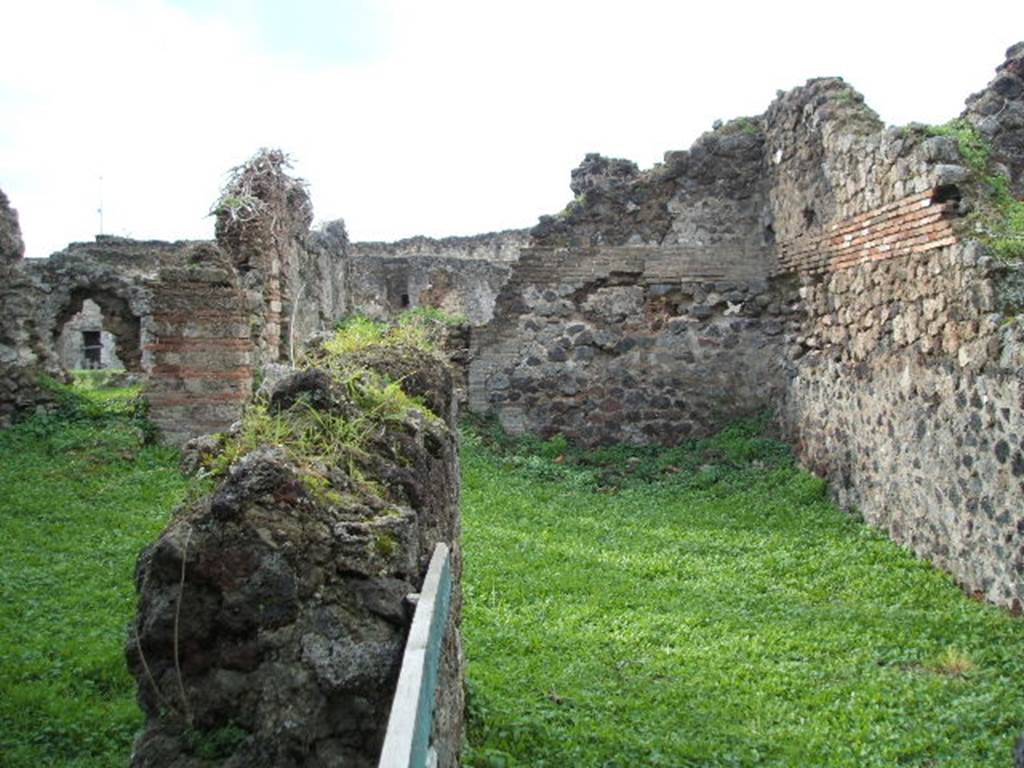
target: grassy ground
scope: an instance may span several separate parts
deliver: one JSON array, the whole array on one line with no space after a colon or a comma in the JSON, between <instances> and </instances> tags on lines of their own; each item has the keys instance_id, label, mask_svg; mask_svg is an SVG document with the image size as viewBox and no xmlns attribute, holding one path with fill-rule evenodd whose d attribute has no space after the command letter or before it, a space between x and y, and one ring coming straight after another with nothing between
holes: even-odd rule
<instances>
[{"instance_id":1,"label":"grassy ground","mask_svg":"<svg viewBox=\"0 0 1024 768\"><path fill-rule=\"evenodd\" d=\"M134 699L134 685L126 670L122 650L125 627L134 608L133 567L138 551L155 537L186 488L176 468L176 451L143 445L144 423L134 416L130 390L88 389L64 398L64 413L58 417L36 417L0 434L0 764L6 768L49 766L102 767L125 765L134 731L142 724Z\"/></svg>"},{"instance_id":2,"label":"grassy ground","mask_svg":"<svg viewBox=\"0 0 1024 768\"><path fill-rule=\"evenodd\" d=\"M787 450L749 426L677 450L575 452L562 442L514 442L478 427L464 439L465 640L470 666L470 766L1006 766L1013 734L1024 728L1024 622L963 597L948 579L827 505L821 482L792 468ZM144 445L145 431L126 393L93 389L66 399L62 417L36 417L0 435L0 767L125 765L133 733L140 723L121 650L125 626L133 609L132 569L137 551L155 537L186 490L173 451Z\"/></svg>"},{"instance_id":3,"label":"grassy ground","mask_svg":"<svg viewBox=\"0 0 1024 768\"><path fill-rule=\"evenodd\" d=\"M470 766L1009 766L1012 740L1024 727L1024 623L993 607L970 601L943 575L833 508L824 498L822 482L792 468L784 448L740 427L714 440L669 452L610 450L588 455L575 454L562 443L491 444L477 432L465 436L463 458L464 633L470 680Z\"/></svg>"}]
</instances>

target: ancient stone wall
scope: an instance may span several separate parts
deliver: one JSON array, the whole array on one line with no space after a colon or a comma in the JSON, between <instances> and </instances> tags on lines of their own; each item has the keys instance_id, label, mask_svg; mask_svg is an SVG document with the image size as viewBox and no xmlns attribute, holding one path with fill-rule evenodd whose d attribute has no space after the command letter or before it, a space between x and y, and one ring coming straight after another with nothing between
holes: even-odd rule
<instances>
[{"instance_id":1,"label":"ancient stone wall","mask_svg":"<svg viewBox=\"0 0 1024 768\"><path fill-rule=\"evenodd\" d=\"M427 257L450 260L457 259L470 261L501 262L511 263L518 259L519 250L529 244L529 230L505 230L505 231L466 236L431 238L420 236L389 242L364 241L351 244L351 254L355 259L374 258L378 259L415 258Z\"/></svg>"},{"instance_id":2,"label":"ancient stone wall","mask_svg":"<svg viewBox=\"0 0 1024 768\"><path fill-rule=\"evenodd\" d=\"M8 420L19 410L51 401L47 389L39 387L39 375L47 375L59 380L65 376L58 352L60 337L66 323L82 310L84 302L92 300L102 311L102 328L115 341L118 359L131 371L143 371L148 364L143 352L150 297L146 282L162 265L178 259L191 245L129 241L119 238L97 238L96 243L76 243L45 260L18 261L4 266L5 278L0 286L5 311L0 323L4 383L0 385L0 409Z\"/></svg>"},{"instance_id":3,"label":"ancient stone wall","mask_svg":"<svg viewBox=\"0 0 1024 768\"><path fill-rule=\"evenodd\" d=\"M421 350L390 347L347 357L345 362L398 380L409 395L422 398L434 415L415 409L376 423L364 445L354 453L331 453L325 444L314 463L302 458L303 445L251 445L232 462L211 495L188 506L141 556L136 574L140 605L125 648L147 720L133 752L132 766L195 768L212 764L250 768L302 766L376 766L413 609L407 597L419 591L435 544L444 541L452 550L453 593L439 678L434 739L442 768L456 767L463 731L462 658L458 632L461 611L457 450L450 374L441 358ZM345 419L374 418L355 401L349 375L337 376L315 365L279 381L269 397L268 412L294 418ZM193 463L224 449L223 444L207 441L194 447Z\"/></svg>"},{"instance_id":4,"label":"ancient stone wall","mask_svg":"<svg viewBox=\"0 0 1024 768\"><path fill-rule=\"evenodd\" d=\"M403 311L420 307L438 308L451 315L465 318L471 325L482 325L491 320L497 294L508 277L511 266L519 257L520 250L528 244L530 234L525 230L511 230L469 237L433 238L417 237L390 243L364 242L351 244L348 252L346 282L347 304L356 311L377 318L391 317Z\"/></svg>"},{"instance_id":5,"label":"ancient stone wall","mask_svg":"<svg viewBox=\"0 0 1024 768\"><path fill-rule=\"evenodd\" d=\"M869 132L870 116L850 117L860 102L844 98L838 110L822 92L837 89L835 81L816 81L776 102L766 145L773 161L777 193L772 200L779 225L779 272L799 275L802 323L795 346L794 370L783 401L781 417L802 461L827 477L839 501L919 554L952 573L969 591L1017 610L1024 595L1024 519L1020 512L1024 478L1021 327L1006 314L1018 311L1005 300L1020 279L1020 265L1002 264L971 239L969 213L984 194L981 181L967 166L953 140L916 129ZM797 203L813 207L802 232L792 202L817 182L827 192Z\"/></svg>"},{"instance_id":6,"label":"ancient stone wall","mask_svg":"<svg viewBox=\"0 0 1024 768\"><path fill-rule=\"evenodd\" d=\"M450 315L464 318L473 325L482 325L493 319L496 296L508 278L510 269L506 263L463 258L440 257L425 255L390 257L362 256L357 249L347 265L347 304L361 314L380 319L392 317L403 311L423 307L440 309Z\"/></svg>"},{"instance_id":7,"label":"ancient stone wall","mask_svg":"<svg viewBox=\"0 0 1024 768\"><path fill-rule=\"evenodd\" d=\"M473 332L470 371L470 406L476 412L495 413L510 432L560 433L584 443L615 442L671 444L686 437L702 435L731 420L763 410L780 395L784 379L781 348L784 328L793 310L779 301L779 291L769 283L764 253L745 254L730 247L619 247L527 249L498 299L495 321Z\"/></svg>"},{"instance_id":8,"label":"ancient stone wall","mask_svg":"<svg viewBox=\"0 0 1024 768\"><path fill-rule=\"evenodd\" d=\"M17 264L5 286L5 305L13 310L4 325L17 366L6 367L5 379L14 382L0 397L11 411L49 400L37 382L41 372L59 379L66 375L59 354L62 333L87 303L99 307L99 327L114 342L112 353L127 370L144 375L144 393L150 404L150 416L168 442L179 444L197 434L227 429L240 415L242 406L251 395L252 372L251 303L227 257L212 244L191 242L167 243L100 237L93 243L76 243L47 259Z\"/></svg>"},{"instance_id":9,"label":"ancient stone wall","mask_svg":"<svg viewBox=\"0 0 1024 768\"><path fill-rule=\"evenodd\" d=\"M782 418L803 462L826 476L841 505L858 509L865 519L954 575L966 588L1006 607L1020 607L1024 566L1024 521L1019 503L1024 496L1024 353L1024 336L1018 323L1006 324L999 298L999 285L1009 275L975 243L960 244L837 269L822 281L802 287L807 313L806 340L813 348L799 360L785 399Z\"/></svg>"},{"instance_id":10,"label":"ancient stone wall","mask_svg":"<svg viewBox=\"0 0 1024 768\"><path fill-rule=\"evenodd\" d=\"M24 257L24 244L22 240L17 212L12 208L6 195L0 189L0 263L10 264Z\"/></svg>"},{"instance_id":11,"label":"ancient stone wall","mask_svg":"<svg viewBox=\"0 0 1024 768\"><path fill-rule=\"evenodd\" d=\"M328 329L344 308L342 263L348 244L343 222L335 222L316 234L309 232L314 212L305 183L287 174L290 159L279 150L262 149L248 161L234 170L214 209L216 241L237 269L253 310L253 336L258 364L291 360L298 345L313 332Z\"/></svg>"},{"instance_id":12,"label":"ancient stone wall","mask_svg":"<svg viewBox=\"0 0 1024 768\"><path fill-rule=\"evenodd\" d=\"M294 251L295 258L287 264L290 272L289 285L295 286L294 294L286 299L291 311L288 320L288 358L294 358L294 351L314 334L333 329L338 319L348 313L349 301L347 290L351 248L344 222L340 219L325 223L305 235L301 242L302 247Z\"/></svg>"},{"instance_id":13,"label":"ancient stone wall","mask_svg":"<svg viewBox=\"0 0 1024 768\"><path fill-rule=\"evenodd\" d=\"M513 432L561 433L583 442L674 443L683 438L704 435L737 418L764 410L779 398L785 380L784 347L796 297L786 280L771 280L775 265L770 228L763 222L767 206L760 122L743 118L702 136L688 152L667 152L665 162L644 173L627 161L588 155L572 175L573 202L557 217L544 217L532 233L534 246L524 251L497 299L494 321L473 333L469 381L471 410L494 414Z\"/></svg>"},{"instance_id":14,"label":"ancient stone wall","mask_svg":"<svg viewBox=\"0 0 1024 768\"><path fill-rule=\"evenodd\" d=\"M706 134L687 152L665 154L665 162L643 172L630 162L589 155L573 174L574 199L559 216L543 217L497 300L495 319L474 334L470 379L471 408L496 415L511 431L560 432L584 442L670 442L716 429L740 414L775 406L803 462L829 476L839 500L957 577L967 588L1005 606L1021 606L1023 471L1020 308L1024 282L1019 264L999 262L976 242L972 213L985 205L991 184L954 138L917 126L886 129L849 84L827 77L782 94L761 117L737 119ZM1024 46L1014 46L989 87L970 99L964 116L992 143L994 164L983 173L1003 173L1020 192Z\"/></svg>"},{"instance_id":15,"label":"ancient stone wall","mask_svg":"<svg viewBox=\"0 0 1024 768\"><path fill-rule=\"evenodd\" d=\"M37 385L38 375L47 370L46 361L40 358L38 332L34 320L34 309L41 296L40 287L25 269L23 263L24 245L21 236L17 213L10 205L6 196L0 190L0 428L8 426L18 411L32 408L49 400L47 393Z\"/></svg>"},{"instance_id":16,"label":"ancient stone wall","mask_svg":"<svg viewBox=\"0 0 1024 768\"><path fill-rule=\"evenodd\" d=\"M963 117L973 125L990 142L995 160L1005 168L1013 189L1018 197L1024 197L1024 41L1008 49L1004 63L998 67L996 78L984 89L969 98Z\"/></svg>"}]
</instances>

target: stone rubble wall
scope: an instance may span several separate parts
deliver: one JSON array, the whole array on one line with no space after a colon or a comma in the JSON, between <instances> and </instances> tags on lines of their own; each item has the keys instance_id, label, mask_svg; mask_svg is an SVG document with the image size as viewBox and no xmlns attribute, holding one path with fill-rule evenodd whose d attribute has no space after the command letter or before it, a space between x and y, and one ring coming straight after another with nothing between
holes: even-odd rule
<instances>
[{"instance_id":1,"label":"stone rubble wall","mask_svg":"<svg viewBox=\"0 0 1024 768\"><path fill-rule=\"evenodd\" d=\"M795 310L779 301L779 291L768 282L767 263L725 248L657 248L638 247L548 248L526 249L499 297L494 321L472 333L469 378L470 409L495 414L511 433L561 434L588 445L611 442L672 444L683 438L705 434L730 421L762 411L779 396L784 379L781 363L784 330Z\"/></svg>"},{"instance_id":2,"label":"stone rubble wall","mask_svg":"<svg viewBox=\"0 0 1024 768\"><path fill-rule=\"evenodd\" d=\"M435 706L434 743L442 768L456 768L463 735L463 658L459 636L461 610L458 490L459 474L452 381L444 361L434 354L391 347L362 354L355 363L399 380L410 396L421 397L438 418L428 419L418 410L380 424L359 454L320 466L304 464L278 447L261 446L234 460L210 496L190 503L140 557L136 577L140 604L125 647L147 725L136 741L130 764L158 768L284 768L342 766L376 767L412 615L408 596L420 590L435 543L443 541L451 548L453 591ZM357 417L346 382L314 367L285 377L272 389L269 406L272 412L302 401L327 416ZM186 449L194 464L222 447L206 439ZM222 745L215 757L203 753L218 743Z\"/></svg>"},{"instance_id":3,"label":"stone rubble wall","mask_svg":"<svg viewBox=\"0 0 1024 768\"><path fill-rule=\"evenodd\" d=\"M1004 63L997 68L997 75L986 88L968 98L963 117L979 131L990 143L993 153L993 159L1005 168L1013 189L1018 197L1024 197L1024 41L1008 49Z\"/></svg>"},{"instance_id":4,"label":"stone rubble wall","mask_svg":"<svg viewBox=\"0 0 1024 768\"><path fill-rule=\"evenodd\" d=\"M347 304L360 313L378 319L393 317L403 311L420 307L437 308L453 316L464 317L472 326L484 325L492 319L497 296L508 277L511 268L504 262L427 255L384 257L364 257L357 251L348 262L347 281Z\"/></svg>"},{"instance_id":5,"label":"stone rubble wall","mask_svg":"<svg viewBox=\"0 0 1024 768\"><path fill-rule=\"evenodd\" d=\"M11 206L5 194L0 189L0 428L8 426L18 411L27 410L48 401L46 394L37 384L38 374L44 370L37 351L36 332L33 321L33 308L39 300L39 289L23 266L24 247L17 212Z\"/></svg>"},{"instance_id":6,"label":"stone rubble wall","mask_svg":"<svg viewBox=\"0 0 1024 768\"><path fill-rule=\"evenodd\" d=\"M802 462L827 477L840 505L858 510L867 521L950 573L970 592L1018 611L1024 594L1024 516L1020 515L1024 488L1024 336L1018 323L1006 324L998 302L1002 268L971 242L837 268L820 282L815 279L801 288L806 312L803 347L780 414Z\"/></svg>"},{"instance_id":7,"label":"stone rubble wall","mask_svg":"<svg viewBox=\"0 0 1024 768\"><path fill-rule=\"evenodd\" d=\"M12 208L6 195L0 189L0 264L9 264L24 258L24 244L22 239L17 211Z\"/></svg>"},{"instance_id":8,"label":"stone rubble wall","mask_svg":"<svg viewBox=\"0 0 1024 768\"><path fill-rule=\"evenodd\" d=\"M801 316L792 373L779 414L802 462L827 477L838 501L919 554L951 573L968 591L1017 611L1024 595L1024 517L1020 514L1024 490L1024 335L1009 297L1021 280L1019 265L999 263L971 238L966 217L984 182L972 176L951 138L927 136L924 131L887 129L871 136L857 130L848 141L833 123L843 121L812 86L787 98L802 119L793 118L785 141L792 146L817 146L818 167L842 173L842 185L815 210L813 227L779 243L779 272L798 275ZM787 174L786 165L800 159L782 152L778 177L799 188L799 174Z\"/></svg>"},{"instance_id":9,"label":"stone rubble wall","mask_svg":"<svg viewBox=\"0 0 1024 768\"><path fill-rule=\"evenodd\" d=\"M572 173L573 200L559 215L542 217L498 297L492 322L472 333L469 378L471 410L496 415L510 432L560 433L586 444L613 442L668 444L709 433L730 421L765 409L778 398L785 380L784 348L794 313L790 280L770 280L775 263L772 233L765 223L768 207L763 155L764 131L759 118L730 121L699 138L687 152L667 152L664 162L645 172L626 160L590 155Z\"/></svg>"},{"instance_id":10,"label":"stone rubble wall","mask_svg":"<svg viewBox=\"0 0 1024 768\"><path fill-rule=\"evenodd\" d=\"M974 372L949 361L932 362L914 353L889 352L862 366L818 358L803 365L789 390L783 416L802 462L829 478L830 488L842 506L858 510L865 520L953 576L971 593L1014 610L1021 608L1024 561L1024 521L1021 504L1024 493L1024 389L1019 371Z\"/></svg>"}]
</instances>

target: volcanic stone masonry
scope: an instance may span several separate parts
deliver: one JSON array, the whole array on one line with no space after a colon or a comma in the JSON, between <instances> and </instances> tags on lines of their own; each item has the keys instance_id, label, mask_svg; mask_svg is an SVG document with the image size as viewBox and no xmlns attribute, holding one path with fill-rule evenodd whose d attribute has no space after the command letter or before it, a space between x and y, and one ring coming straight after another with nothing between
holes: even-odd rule
<instances>
[{"instance_id":1,"label":"volcanic stone masonry","mask_svg":"<svg viewBox=\"0 0 1024 768\"><path fill-rule=\"evenodd\" d=\"M376 767L413 610L407 597L420 591L435 544L445 542L452 550L453 592L439 672L432 740L441 768L457 767L463 732L462 657L458 631L460 618L459 477L452 381L447 364L437 353L390 346L351 355L345 363L400 381L409 396L421 398L425 406L379 422L359 451L307 464L278 446L256 446L231 462L212 493L182 508L156 542L142 553L137 566L138 611L125 647L147 723L133 750L131 765L139 768L268 767ZM269 392L270 413L317 411L319 419L359 417L349 376L334 376L315 362L281 379ZM185 448L185 465L198 468L224 450L224 440L203 438Z\"/></svg>"}]
</instances>

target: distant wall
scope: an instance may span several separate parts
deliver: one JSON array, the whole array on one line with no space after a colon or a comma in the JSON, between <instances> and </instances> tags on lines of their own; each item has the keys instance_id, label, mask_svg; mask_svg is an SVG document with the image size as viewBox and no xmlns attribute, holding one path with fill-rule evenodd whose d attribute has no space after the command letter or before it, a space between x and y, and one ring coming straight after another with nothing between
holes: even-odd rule
<instances>
[{"instance_id":1,"label":"distant wall","mask_svg":"<svg viewBox=\"0 0 1024 768\"><path fill-rule=\"evenodd\" d=\"M117 356L115 336L104 329L102 311L96 303L90 300L86 300L81 311L65 323L59 338L58 351L63 367L68 370L94 368L123 368L123 364ZM97 342L92 345L95 349L91 350L86 346L84 334L94 334Z\"/></svg>"},{"instance_id":2,"label":"distant wall","mask_svg":"<svg viewBox=\"0 0 1024 768\"><path fill-rule=\"evenodd\" d=\"M482 325L493 318L496 296L509 275L509 267L502 263L468 259L427 256L393 257L360 257L356 255L348 263L347 284L348 305L354 310L375 318L391 317L405 310L421 307L438 308L451 315L464 317L473 325Z\"/></svg>"},{"instance_id":3,"label":"distant wall","mask_svg":"<svg viewBox=\"0 0 1024 768\"><path fill-rule=\"evenodd\" d=\"M471 261L512 262L517 261L519 250L529 244L529 230L523 229L456 237L434 238L419 236L391 242L359 242L351 244L351 253L356 259L371 258L388 259L430 257L444 259L458 259Z\"/></svg>"},{"instance_id":4,"label":"distant wall","mask_svg":"<svg viewBox=\"0 0 1024 768\"><path fill-rule=\"evenodd\" d=\"M437 239L418 237L391 243L368 242L351 244L348 251L346 281L347 303L351 310L379 318L389 317L408 309L427 307L440 309L451 315L465 317L471 325L482 325L493 318L495 300L521 250L528 243L528 233L522 229L474 236Z\"/></svg>"},{"instance_id":5,"label":"distant wall","mask_svg":"<svg viewBox=\"0 0 1024 768\"><path fill-rule=\"evenodd\" d=\"M510 432L560 433L587 444L614 442L671 444L687 437L703 435L732 420L761 411L782 394L783 329L792 310L780 302L777 290L768 282L766 254L716 249L621 247L527 249L499 297L494 321L473 333L469 384L471 409L495 414Z\"/></svg>"}]
</instances>

